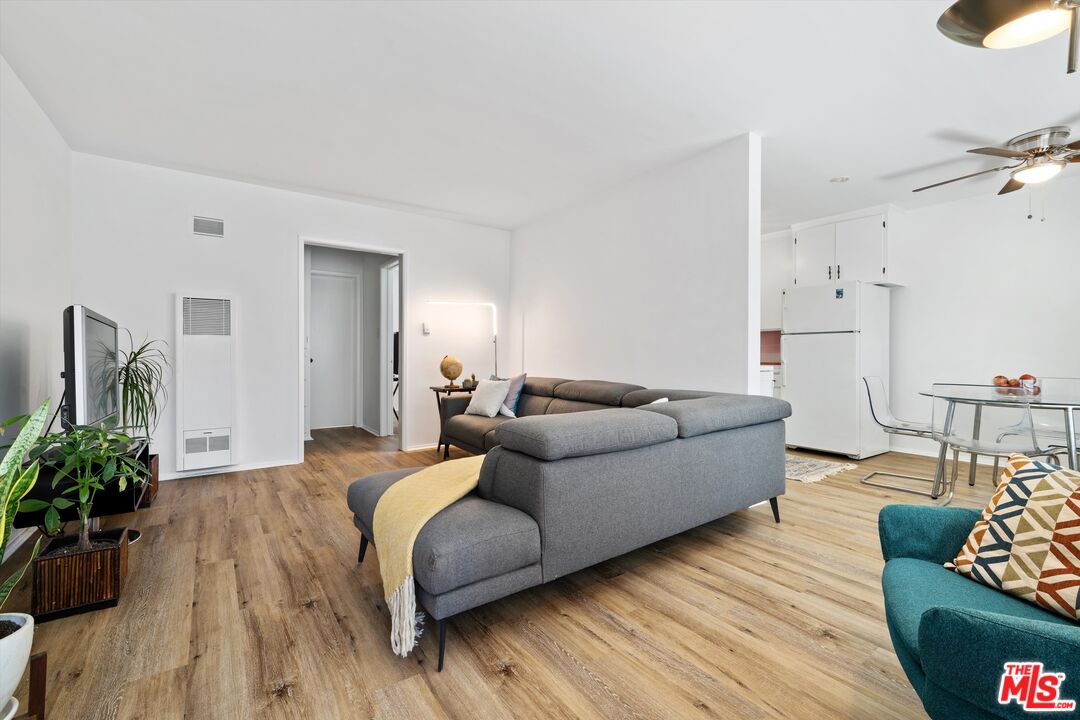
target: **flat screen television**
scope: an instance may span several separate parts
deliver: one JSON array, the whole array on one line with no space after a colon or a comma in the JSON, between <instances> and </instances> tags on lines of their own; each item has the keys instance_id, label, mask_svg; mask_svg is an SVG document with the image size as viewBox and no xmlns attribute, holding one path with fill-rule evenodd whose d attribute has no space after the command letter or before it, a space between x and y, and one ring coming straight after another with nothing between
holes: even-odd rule
<instances>
[{"instance_id":1,"label":"flat screen television","mask_svg":"<svg viewBox=\"0 0 1080 720\"><path fill-rule=\"evenodd\" d=\"M103 424L117 417L119 405L118 349L117 323L78 304L64 309L63 317L65 364L65 400L61 412L64 428L70 430L73 426ZM148 483L132 483L122 492L115 483L95 495L91 516L95 517L132 512L139 508ZM26 499L49 501L59 492L73 483L69 478L61 478L55 489L52 483L58 471L54 467L42 466L37 483L28 492ZM16 513L13 527L24 528L44 525L45 510ZM77 521L77 507L60 509L61 522ZM143 444L137 449L139 461L148 466L150 462L149 445ZM129 529L129 541L134 541L134 536Z\"/></svg>"},{"instance_id":2,"label":"flat screen television","mask_svg":"<svg viewBox=\"0 0 1080 720\"><path fill-rule=\"evenodd\" d=\"M116 323L81 305L73 305L64 310L65 402L62 416L65 427L101 424L115 419L119 410L118 332Z\"/></svg>"}]
</instances>

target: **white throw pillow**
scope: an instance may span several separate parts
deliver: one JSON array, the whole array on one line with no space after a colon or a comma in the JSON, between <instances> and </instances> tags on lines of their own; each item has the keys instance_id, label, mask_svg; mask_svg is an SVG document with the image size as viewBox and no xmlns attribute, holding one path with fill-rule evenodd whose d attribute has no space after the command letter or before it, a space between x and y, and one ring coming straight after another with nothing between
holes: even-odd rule
<instances>
[{"instance_id":1,"label":"white throw pillow","mask_svg":"<svg viewBox=\"0 0 1080 720\"><path fill-rule=\"evenodd\" d=\"M486 416L492 418L498 414L505 400L509 390L510 380L481 380L474 391L469 406L465 409L466 414Z\"/></svg>"}]
</instances>

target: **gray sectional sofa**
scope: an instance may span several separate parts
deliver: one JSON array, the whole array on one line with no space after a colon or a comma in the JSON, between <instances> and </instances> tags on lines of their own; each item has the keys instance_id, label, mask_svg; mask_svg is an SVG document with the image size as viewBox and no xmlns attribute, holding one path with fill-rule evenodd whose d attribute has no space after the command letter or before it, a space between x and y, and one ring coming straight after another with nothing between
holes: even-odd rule
<instances>
[{"instance_id":1,"label":"gray sectional sofa","mask_svg":"<svg viewBox=\"0 0 1080 720\"><path fill-rule=\"evenodd\" d=\"M591 380L578 381L555 378L531 377L526 380L517 409L517 417L560 414L617 407L636 408L666 396L671 401L713 396L717 394L703 391L647 389L633 384ZM460 395L443 399L441 406L441 433L445 448L444 457L448 457L450 444L475 454L484 453L496 445L495 429L512 418L499 415L493 418L463 414L472 398Z\"/></svg>"},{"instance_id":2,"label":"gray sectional sofa","mask_svg":"<svg viewBox=\"0 0 1080 720\"><path fill-rule=\"evenodd\" d=\"M445 413L444 437L465 450L486 453L477 490L438 514L422 529L415 543L413 561L418 603L439 623L439 670L443 663L447 617L565 575L767 500L779 523L778 496L784 493L784 419L790 415L790 404L773 398L676 390L652 390L620 383L532 378L526 383L517 419L487 418ZM348 491L348 503L361 534L360 561L373 537L372 524L376 503L389 486L419 468L382 472L353 482ZM465 405L454 398L443 403L463 412ZM664 396L670 402L648 404Z\"/></svg>"}]
</instances>

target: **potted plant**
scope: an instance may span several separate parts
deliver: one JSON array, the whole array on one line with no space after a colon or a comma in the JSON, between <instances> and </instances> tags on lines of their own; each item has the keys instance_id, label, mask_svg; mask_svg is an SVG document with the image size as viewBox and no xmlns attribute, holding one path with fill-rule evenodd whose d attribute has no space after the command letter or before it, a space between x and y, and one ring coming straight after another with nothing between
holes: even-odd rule
<instances>
[{"instance_id":1,"label":"potted plant","mask_svg":"<svg viewBox=\"0 0 1080 720\"><path fill-rule=\"evenodd\" d=\"M29 418L13 418L0 424L0 434L9 426L24 421L16 439L11 445L0 464L0 560L3 557L13 530L13 520L22 499L38 479L39 463L33 462L24 468L23 459L43 429L47 415L49 403L46 399ZM0 709L6 708L20 681L30 656L33 635L34 617L21 613L0 614ZM28 563L20 567L0 585L0 610L25 572ZM31 560L36 556L40 543L39 537L31 553Z\"/></svg>"},{"instance_id":2,"label":"potted plant","mask_svg":"<svg viewBox=\"0 0 1080 720\"><path fill-rule=\"evenodd\" d=\"M76 506L79 524L79 535L53 538L33 562L32 611L39 622L90 610L116 605L126 576L128 544L127 528L92 532L91 513L96 493L116 482L121 493L130 482L140 481L147 469L130 451L134 440L130 436L106 426L76 426L64 433L48 434L38 439L28 456L55 470L51 483L54 495L50 500L30 499L22 501L22 510L44 512L45 529L52 535L60 530L60 511Z\"/></svg>"},{"instance_id":3,"label":"potted plant","mask_svg":"<svg viewBox=\"0 0 1080 720\"><path fill-rule=\"evenodd\" d=\"M144 340L142 344L136 347L130 332L127 331L130 350L122 351L118 371L121 394L121 426L134 437L145 439L147 446L146 465L149 469L148 476L148 485L143 494L141 506L149 506L156 496L158 485L158 456L149 448L153 433L157 426L161 411L168 399L165 377L169 364L163 348L166 344L160 340Z\"/></svg>"}]
</instances>

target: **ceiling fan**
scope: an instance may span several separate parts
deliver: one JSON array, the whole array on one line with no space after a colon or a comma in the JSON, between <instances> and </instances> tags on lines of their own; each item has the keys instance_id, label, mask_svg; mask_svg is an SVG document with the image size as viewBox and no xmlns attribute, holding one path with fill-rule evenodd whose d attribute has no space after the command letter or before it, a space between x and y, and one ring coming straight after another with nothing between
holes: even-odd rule
<instances>
[{"instance_id":1,"label":"ceiling fan","mask_svg":"<svg viewBox=\"0 0 1080 720\"><path fill-rule=\"evenodd\" d=\"M1054 126L1025 133L1009 140L1001 147L985 147L968 150L969 153L1012 159L1019 162L977 172L918 188L912 192L918 192L981 175L1010 170L1010 179L997 194L1001 195L1012 192L1030 184L1045 182L1058 175L1070 163L1080 163L1080 140L1066 144L1071 129L1064 126Z\"/></svg>"},{"instance_id":2,"label":"ceiling fan","mask_svg":"<svg viewBox=\"0 0 1080 720\"><path fill-rule=\"evenodd\" d=\"M941 33L955 41L966 45L996 49L1007 49L1021 47L1043 41L1065 31L1069 30L1067 73L1075 73L1080 63L1080 0L957 0L939 19L937 25Z\"/></svg>"}]
</instances>

